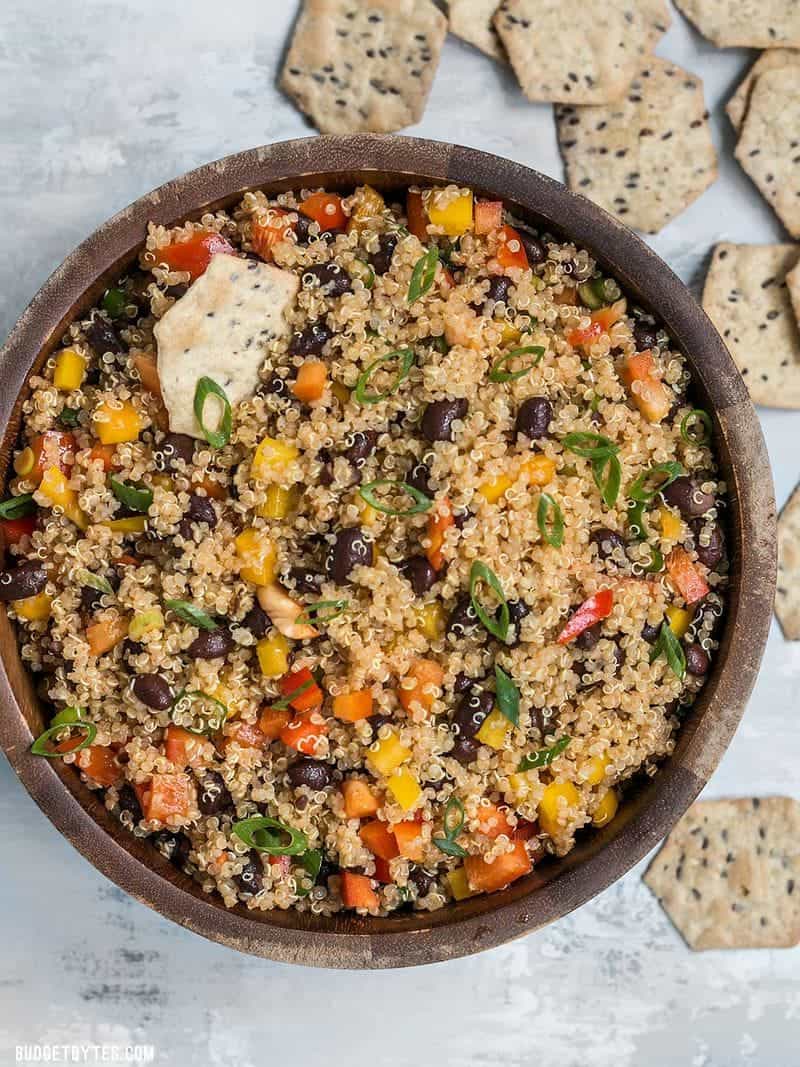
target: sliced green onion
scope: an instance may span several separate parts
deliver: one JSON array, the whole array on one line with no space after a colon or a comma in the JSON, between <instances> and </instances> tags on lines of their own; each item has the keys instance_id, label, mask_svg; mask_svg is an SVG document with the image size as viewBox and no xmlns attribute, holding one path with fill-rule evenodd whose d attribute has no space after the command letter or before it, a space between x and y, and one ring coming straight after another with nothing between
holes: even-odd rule
<instances>
[{"instance_id":1,"label":"sliced green onion","mask_svg":"<svg viewBox=\"0 0 800 1067\"><path fill-rule=\"evenodd\" d=\"M36 511L37 507L32 494L21 494L0 502L0 518L5 519L17 519L29 515Z\"/></svg>"},{"instance_id":2,"label":"sliced green onion","mask_svg":"<svg viewBox=\"0 0 800 1067\"><path fill-rule=\"evenodd\" d=\"M224 447L230 439L232 430L232 412L231 405L225 392L214 380L204 375L197 382L194 399L194 413L205 438L212 448L217 449ZM203 420L204 410L207 399L210 395L216 396L222 403L223 413L218 430L211 430L207 428Z\"/></svg>"},{"instance_id":3,"label":"sliced green onion","mask_svg":"<svg viewBox=\"0 0 800 1067\"><path fill-rule=\"evenodd\" d=\"M121 317L124 313L128 303L128 299L124 291L118 288L111 288L106 291L102 299L101 304L102 309L113 319Z\"/></svg>"},{"instance_id":4,"label":"sliced green onion","mask_svg":"<svg viewBox=\"0 0 800 1067\"><path fill-rule=\"evenodd\" d=\"M426 294L433 285L439 260L439 252L436 245L432 245L427 251L417 262L412 273L407 299L408 304L412 304Z\"/></svg>"},{"instance_id":5,"label":"sliced green onion","mask_svg":"<svg viewBox=\"0 0 800 1067\"><path fill-rule=\"evenodd\" d=\"M86 586L107 595L113 595L113 589L110 583L106 579L87 570L81 569L75 575L77 582L82 586Z\"/></svg>"},{"instance_id":6,"label":"sliced green onion","mask_svg":"<svg viewBox=\"0 0 800 1067\"><path fill-rule=\"evenodd\" d=\"M350 271L351 276L356 280L360 280L367 290L371 290L374 286L376 276L374 268L368 263L362 260L356 259L351 266Z\"/></svg>"},{"instance_id":7,"label":"sliced green onion","mask_svg":"<svg viewBox=\"0 0 800 1067\"><path fill-rule=\"evenodd\" d=\"M467 856L467 852L462 846L458 845L456 841L450 838L434 837L431 842L441 851L447 855L459 858L463 858Z\"/></svg>"},{"instance_id":8,"label":"sliced green onion","mask_svg":"<svg viewBox=\"0 0 800 1067\"><path fill-rule=\"evenodd\" d=\"M76 707L66 707L59 712L51 719L50 728L72 724L79 722L83 709Z\"/></svg>"},{"instance_id":9,"label":"sliced green onion","mask_svg":"<svg viewBox=\"0 0 800 1067\"><path fill-rule=\"evenodd\" d=\"M540 495L537 511L537 524L542 537L553 547L558 548L562 547L564 536L564 521L563 514L556 500L547 492Z\"/></svg>"},{"instance_id":10,"label":"sliced green onion","mask_svg":"<svg viewBox=\"0 0 800 1067\"><path fill-rule=\"evenodd\" d=\"M368 405L377 403L395 394L404 380L406 379L415 360L415 354L413 350L407 348L394 350L378 358L365 369L359 377L354 392L355 399L359 403ZM367 393L366 388L370 378L377 367L394 359L399 359L400 363L397 376L394 381L387 390L377 393Z\"/></svg>"},{"instance_id":11,"label":"sliced green onion","mask_svg":"<svg viewBox=\"0 0 800 1067\"><path fill-rule=\"evenodd\" d=\"M387 479L378 479L362 486L359 490L359 494L366 503L376 510L389 515L402 517L420 514L428 511L434 501L419 490L403 481ZM396 508L379 501L374 491L380 486L391 486L410 496L415 502L411 507L406 509Z\"/></svg>"},{"instance_id":12,"label":"sliced green onion","mask_svg":"<svg viewBox=\"0 0 800 1067\"><path fill-rule=\"evenodd\" d=\"M518 725L520 706L520 693L512 679L499 665L495 664L496 694L498 708L507 720L514 726Z\"/></svg>"},{"instance_id":13,"label":"sliced green onion","mask_svg":"<svg viewBox=\"0 0 800 1067\"><path fill-rule=\"evenodd\" d=\"M628 530L631 536L636 540L646 540L649 536L649 530L646 523L645 516L646 503L642 502L636 503L631 501L628 505Z\"/></svg>"},{"instance_id":14,"label":"sliced green onion","mask_svg":"<svg viewBox=\"0 0 800 1067\"><path fill-rule=\"evenodd\" d=\"M48 758L61 758L66 755L81 751L91 745L97 735L97 727L91 722L76 719L66 723L61 723L53 725L36 738L32 745L30 750L32 754ZM66 726L77 727L86 731L86 737L77 745L66 752L59 752L52 748L48 747L48 742L64 732Z\"/></svg>"},{"instance_id":15,"label":"sliced green onion","mask_svg":"<svg viewBox=\"0 0 800 1067\"><path fill-rule=\"evenodd\" d=\"M566 449L579 456L594 460L602 459L610 455L617 455L619 448L611 440L602 435L590 432L576 432L565 435L561 442Z\"/></svg>"},{"instance_id":16,"label":"sliced green onion","mask_svg":"<svg viewBox=\"0 0 800 1067\"><path fill-rule=\"evenodd\" d=\"M618 498L621 485L621 466L616 455L611 454L607 456L593 460L592 465L593 478L603 500L609 508L614 506ZM604 478L606 469L608 467L608 476Z\"/></svg>"},{"instance_id":17,"label":"sliced green onion","mask_svg":"<svg viewBox=\"0 0 800 1067\"><path fill-rule=\"evenodd\" d=\"M609 305L620 299L622 294L619 286L614 279L601 277L597 277L578 286L578 295L584 305L592 310L597 310L602 307Z\"/></svg>"},{"instance_id":18,"label":"sliced green onion","mask_svg":"<svg viewBox=\"0 0 800 1067\"><path fill-rule=\"evenodd\" d=\"M233 833L251 848L269 855L280 855L299 856L308 851L308 841L304 833L267 816L254 816L234 823L231 828Z\"/></svg>"},{"instance_id":19,"label":"sliced green onion","mask_svg":"<svg viewBox=\"0 0 800 1067\"><path fill-rule=\"evenodd\" d=\"M664 559L663 555L657 547L652 544L648 544L648 548L650 549L651 557L649 564L644 569L645 573L660 573L664 568Z\"/></svg>"},{"instance_id":20,"label":"sliced green onion","mask_svg":"<svg viewBox=\"0 0 800 1067\"><path fill-rule=\"evenodd\" d=\"M445 854L456 857L463 857L467 855L466 851L456 843L456 839L462 831L465 819L464 805L457 797L451 797L446 804L443 819L444 837L434 837L431 842Z\"/></svg>"},{"instance_id":21,"label":"sliced green onion","mask_svg":"<svg viewBox=\"0 0 800 1067\"><path fill-rule=\"evenodd\" d=\"M685 473L681 464L677 462L668 462L656 465L641 473L631 485L628 490L628 495L630 499L638 503L646 503L651 501L655 496L679 477Z\"/></svg>"},{"instance_id":22,"label":"sliced green onion","mask_svg":"<svg viewBox=\"0 0 800 1067\"><path fill-rule=\"evenodd\" d=\"M181 619L202 629L212 631L219 628L219 624L206 613L189 602L178 599L168 599L164 601L166 607L172 611Z\"/></svg>"},{"instance_id":23,"label":"sliced green onion","mask_svg":"<svg viewBox=\"0 0 800 1067\"><path fill-rule=\"evenodd\" d=\"M310 605L295 618L295 625L323 625L340 616L347 609L349 602L346 598L338 600L324 600Z\"/></svg>"},{"instance_id":24,"label":"sliced green onion","mask_svg":"<svg viewBox=\"0 0 800 1067\"><path fill-rule=\"evenodd\" d=\"M603 301L596 291L592 282L585 282L577 287L577 294L582 305L592 310L599 310L603 305Z\"/></svg>"},{"instance_id":25,"label":"sliced green onion","mask_svg":"<svg viewBox=\"0 0 800 1067\"><path fill-rule=\"evenodd\" d=\"M507 636L510 622L510 613L507 600L501 585L496 575L487 565L480 561L474 561L471 567L469 581L469 589L471 602L477 616L487 631L501 641L505 641ZM488 614L478 598L477 589L481 582L487 584L494 592L500 601L500 619Z\"/></svg>"},{"instance_id":26,"label":"sliced green onion","mask_svg":"<svg viewBox=\"0 0 800 1067\"><path fill-rule=\"evenodd\" d=\"M78 425L80 413L79 409L64 407L60 413L57 419L60 425L68 428L72 428Z\"/></svg>"},{"instance_id":27,"label":"sliced green onion","mask_svg":"<svg viewBox=\"0 0 800 1067\"><path fill-rule=\"evenodd\" d=\"M285 710L289 708L292 701L316 684L316 679L312 678L305 681L290 693L274 702L270 702L269 707L273 710Z\"/></svg>"},{"instance_id":28,"label":"sliced green onion","mask_svg":"<svg viewBox=\"0 0 800 1067\"><path fill-rule=\"evenodd\" d=\"M310 849L300 856L300 863L303 868L311 877L314 882L318 876L322 865L323 856L321 850L317 849Z\"/></svg>"},{"instance_id":29,"label":"sliced green onion","mask_svg":"<svg viewBox=\"0 0 800 1067\"><path fill-rule=\"evenodd\" d=\"M713 427L711 418L707 412L701 409L692 409L683 419L680 426L681 437L686 443L698 445L706 444L711 439ZM693 427L700 427L700 434L696 433Z\"/></svg>"},{"instance_id":30,"label":"sliced green onion","mask_svg":"<svg viewBox=\"0 0 800 1067\"><path fill-rule=\"evenodd\" d=\"M663 621L659 636L650 653L650 663L654 662L659 656L663 654L670 668L677 677L682 680L685 676L687 667L685 655L682 645L670 627L668 621Z\"/></svg>"},{"instance_id":31,"label":"sliced green onion","mask_svg":"<svg viewBox=\"0 0 800 1067\"><path fill-rule=\"evenodd\" d=\"M203 691L197 690L182 690L176 697L171 706L171 712L182 712L191 710L202 725L196 729L187 726L188 732L204 735L221 729L229 715L229 708L223 702ZM201 711L194 711L193 705L197 702L203 702L211 706L209 713L205 714Z\"/></svg>"},{"instance_id":32,"label":"sliced green onion","mask_svg":"<svg viewBox=\"0 0 800 1067\"><path fill-rule=\"evenodd\" d=\"M112 476L109 479L109 485L114 495L126 508L137 513L146 514L153 502L153 493L150 489L138 487L131 483L121 481Z\"/></svg>"},{"instance_id":33,"label":"sliced green onion","mask_svg":"<svg viewBox=\"0 0 800 1067\"><path fill-rule=\"evenodd\" d=\"M493 365L489 374L489 381L502 383L521 379L539 364L545 352L544 348L540 346L528 346L512 350L499 358ZM517 357L532 354L537 357L530 363L519 370L511 372L503 369L511 360Z\"/></svg>"},{"instance_id":34,"label":"sliced green onion","mask_svg":"<svg viewBox=\"0 0 800 1067\"><path fill-rule=\"evenodd\" d=\"M446 354L449 350L449 346L444 336L440 334L440 336L427 338L422 343L432 348L441 354Z\"/></svg>"},{"instance_id":35,"label":"sliced green onion","mask_svg":"<svg viewBox=\"0 0 800 1067\"><path fill-rule=\"evenodd\" d=\"M518 772L522 772L538 768L546 767L552 763L556 757L560 755L566 748L572 739L568 736L564 736L557 741L554 745L549 748L541 749L529 755L523 757L518 767Z\"/></svg>"}]
</instances>

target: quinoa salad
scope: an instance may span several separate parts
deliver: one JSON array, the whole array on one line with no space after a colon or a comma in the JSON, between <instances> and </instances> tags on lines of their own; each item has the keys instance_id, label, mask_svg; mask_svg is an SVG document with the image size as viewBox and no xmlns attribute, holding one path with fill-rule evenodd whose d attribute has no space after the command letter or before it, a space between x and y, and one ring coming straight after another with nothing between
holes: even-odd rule
<instances>
[{"instance_id":1,"label":"quinoa salad","mask_svg":"<svg viewBox=\"0 0 800 1067\"><path fill-rule=\"evenodd\" d=\"M454 186L385 193L363 185L345 197L323 190L246 194L236 206L172 228L151 224L137 261L68 332L31 383L0 521L6 553L0 596L18 627L21 652L52 718L31 751L70 764L125 826L230 906L386 915L398 909L432 910L477 894L497 892L614 819L627 782L657 772L712 665L725 594L724 486L711 449L712 418L694 404L688 367L659 323L632 303L586 251L521 223L503 205Z\"/></svg>"}]
</instances>

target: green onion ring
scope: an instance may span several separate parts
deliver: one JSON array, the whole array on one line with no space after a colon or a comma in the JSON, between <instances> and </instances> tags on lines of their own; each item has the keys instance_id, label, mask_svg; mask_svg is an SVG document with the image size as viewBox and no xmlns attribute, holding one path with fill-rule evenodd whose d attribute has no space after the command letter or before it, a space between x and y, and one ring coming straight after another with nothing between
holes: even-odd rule
<instances>
[{"instance_id":1,"label":"green onion ring","mask_svg":"<svg viewBox=\"0 0 800 1067\"><path fill-rule=\"evenodd\" d=\"M487 631L499 640L505 642L510 624L510 613L508 603L498 578L488 566L480 561L474 561L471 567L469 581L469 589L471 602L477 616ZM500 601L500 619L496 620L485 611L477 596L477 587L480 582L485 582L495 593Z\"/></svg>"},{"instance_id":2,"label":"green onion ring","mask_svg":"<svg viewBox=\"0 0 800 1067\"><path fill-rule=\"evenodd\" d=\"M234 823L231 828L233 833L254 850L271 855L299 856L308 851L308 841L304 833L267 816L254 816ZM288 843L280 843L287 834L289 838Z\"/></svg>"},{"instance_id":3,"label":"green onion ring","mask_svg":"<svg viewBox=\"0 0 800 1067\"><path fill-rule=\"evenodd\" d=\"M564 736L557 741L554 745L549 748L537 750L536 752L522 758L517 769L519 773L533 769L545 767L552 763L554 759L564 751L572 739L568 736Z\"/></svg>"},{"instance_id":4,"label":"green onion ring","mask_svg":"<svg viewBox=\"0 0 800 1067\"><path fill-rule=\"evenodd\" d=\"M37 737L31 746L30 750L32 754L47 758L58 758L78 752L90 746L96 737L97 731L95 724L87 721L77 719L68 723L61 722L50 727ZM66 726L73 726L86 730L86 737L77 745L66 752L62 753L47 747L47 742L57 735L64 732Z\"/></svg>"},{"instance_id":5,"label":"green onion ring","mask_svg":"<svg viewBox=\"0 0 800 1067\"><path fill-rule=\"evenodd\" d=\"M556 500L547 492L540 495L537 511L537 524L542 537L553 547L558 548L562 547L564 536L564 521L563 514ZM552 526L548 529L548 516L552 512Z\"/></svg>"},{"instance_id":6,"label":"green onion ring","mask_svg":"<svg viewBox=\"0 0 800 1067\"><path fill-rule=\"evenodd\" d=\"M428 496L404 481L387 479L378 479L360 487L359 494L366 503L376 510L389 515L401 517L421 514L429 510L433 502ZM382 486L392 486L409 495L416 503L408 509L397 509L383 503L377 499L374 490Z\"/></svg>"},{"instance_id":7,"label":"green onion ring","mask_svg":"<svg viewBox=\"0 0 800 1067\"><path fill-rule=\"evenodd\" d=\"M232 429L232 411L230 402L224 390L210 377L204 376L199 379L196 386L194 401L194 413L206 440L212 448L217 449L224 447L230 440ZM210 394L222 400L223 412L219 430L211 430L206 427L203 421L204 410L206 401Z\"/></svg>"},{"instance_id":8,"label":"green onion ring","mask_svg":"<svg viewBox=\"0 0 800 1067\"><path fill-rule=\"evenodd\" d=\"M407 297L408 304L412 304L425 295L433 285L439 260L439 251L436 245L432 245L418 261L413 270Z\"/></svg>"},{"instance_id":9,"label":"green onion ring","mask_svg":"<svg viewBox=\"0 0 800 1067\"><path fill-rule=\"evenodd\" d=\"M521 379L539 364L545 353L545 348L540 346L529 346L515 349L501 356L493 365L489 373L489 380L498 384ZM517 371L506 371L502 369L509 361L516 357L533 353L537 357L528 365Z\"/></svg>"},{"instance_id":10,"label":"green onion ring","mask_svg":"<svg viewBox=\"0 0 800 1067\"><path fill-rule=\"evenodd\" d=\"M32 494L21 494L0 502L0 518L10 520L17 519L29 515L36 511L37 507Z\"/></svg>"},{"instance_id":11,"label":"green onion ring","mask_svg":"<svg viewBox=\"0 0 800 1067\"><path fill-rule=\"evenodd\" d=\"M575 432L566 435L561 441L563 447L575 454L584 458L598 460L618 453L619 449L611 440L602 435L590 432Z\"/></svg>"},{"instance_id":12,"label":"green onion ring","mask_svg":"<svg viewBox=\"0 0 800 1067\"><path fill-rule=\"evenodd\" d=\"M704 445L711 439L713 428L711 417L707 412L701 409L693 409L684 416L680 426L680 431L682 439L687 443L697 445ZM701 436L696 436L692 434L691 429L693 423L698 423L703 427L703 432Z\"/></svg>"},{"instance_id":13,"label":"green onion ring","mask_svg":"<svg viewBox=\"0 0 800 1067\"><path fill-rule=\"evenodd\" d=\"M295 618L295 625L323 625L342 615L350 603L346 598L337 600L323 600L310 605ZM324 615L326 611L331 613Z\"/></svg>"},{"instance_id":14,"label":"green onion ring","mask_svg":"<svg viewBox=\"0 0 800 1067\"><path fill-rule=\"evenodd\" d=\"M602 499L608 507L613 507L619 495L621 484L621 466L616 455L612 454L605 457L592 460L592 470L595 483L601 494ZM604 474L607 466L609 470L608 476L604 481Z\"/></svg>"},{"instance_id":15,"label":"green onion ring","mask_svg":"<svg viewBox=\"0 0 800 1067\"><path fill-rule=\"evenodd\" d=\"M678 478L684 474L684 469L679 462L668 462L655 465L640 474L628 489L628 495L630 499L638 503L649 503L654 497ZM653 489L646 488L651 479L662 475L663 477Z\"/></svg>"},{"instance_id":16,"label":"green onion ring","mask_svg":"<svg viewBox=\"0 0 800 1067\"><path fill-rule=\"evenodd\" d=\"M219 624L207 614L189 602L178 599L168 599L164 601L166 607L175 613L180 619L205 630L212 631L219 628Z\"/></svg>"},{"instance_id":17,"label":"green onion ring","mask_svg":"<svg viewBox=\"0 0 800 1067\"><path fill-rule=\"evenodd\" d=\"M372 362L362 373L359 377L353 395L358 403L366 405L375 404L395 394L408 375L415 360L414 350L406 348L393 350ZM400 366L397 377L388 390L381 393L366 393L366 387L370 378L375 370L380 365L398 357L400 358Z\"/></svg>"}]
</instances>

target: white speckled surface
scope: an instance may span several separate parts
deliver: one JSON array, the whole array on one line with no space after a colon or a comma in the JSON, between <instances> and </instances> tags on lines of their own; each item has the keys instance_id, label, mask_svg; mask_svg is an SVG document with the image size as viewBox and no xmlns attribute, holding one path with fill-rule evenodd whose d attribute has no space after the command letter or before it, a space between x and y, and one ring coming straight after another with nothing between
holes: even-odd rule
<instances>
[{"instance_id":1,"label":"white speckled surface","mask_svg":"<svg viewBox=\"0 0 800 1067\"><path fill-rule=\"evenodd\" d=\"M0 761L0 1064L14 1063L16 1042L143 1042L155 1045L157 1064L244 1067L283 1059L304 1067L343 1057L351 1067L419 1067L426 1064L589 1067L788 1067L800 1064L800 951L689 954L635 871L601 897L553 928L476 958L412 971L338 974L268 964L205 942L134 903L85 863L37 810L4 761ZM303 120L274 87L275 74L296 7L295 0L244 0L225 6L206 0L172 4L147 0L5 0L0 9L0 189L5 253L0 264L0 335L4 336L34 291L68 251L106 217L165 179L231 151L307 133ZM704 76L722 165L718 183L651 243L688 282L698 283L715 240L770 241L781 237L780 227L731 156L734 139L721 108L752 56L742 50L717 51L695 34L675 12L675 25L658 50ZM526 104L507 72L450 37L424 121L411 132L488 149L560 177L561 170L549 108ZM774 627L763 672L747 715L707 794L799 793L800 645L785 644ZM800 475L796 437L800 414L761 412L782 504Z\"/></svg>"}]
</instances>

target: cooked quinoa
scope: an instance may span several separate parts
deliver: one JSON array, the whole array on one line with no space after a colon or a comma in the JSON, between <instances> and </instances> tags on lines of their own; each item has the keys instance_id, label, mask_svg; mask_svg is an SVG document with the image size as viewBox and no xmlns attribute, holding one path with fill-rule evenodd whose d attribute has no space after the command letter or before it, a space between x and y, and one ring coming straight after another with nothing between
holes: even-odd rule
<instances>
[{"instance_id":1,"label":"cooked quinoa","mask_svg":"<svg viewBox=\"0 0 800 1067\"><path fill-rule=\"evenodd\" d=\"M231 906L384 914L407 906L427 910L504 886L614 817L627 781L656 773L711 665L724 598L726 564L721 515L725 494L710 446L711 419L693 406L688 368L657 321L629 302L586 251L525 226L497 204L455 187L383 196L366 185L345 198L319 191L245 195L237 206L170 229L151 224L137 263L69 333L30 385L8 499L0 507L8 560L0 591L19 627L22 652L55 719L33 750L73 765L121 821Z\"/></svg>"}]
</instances>

